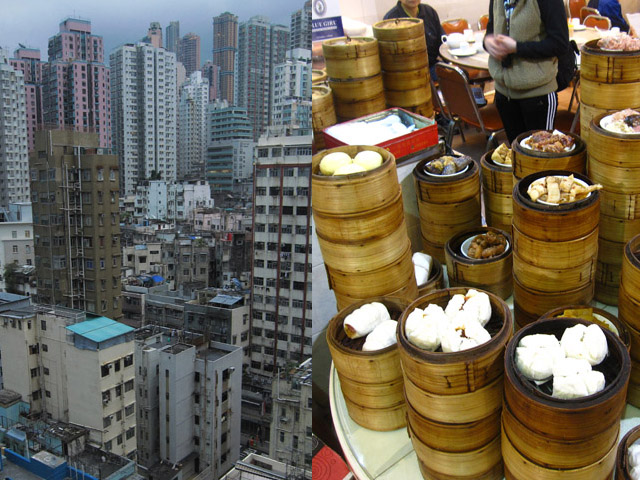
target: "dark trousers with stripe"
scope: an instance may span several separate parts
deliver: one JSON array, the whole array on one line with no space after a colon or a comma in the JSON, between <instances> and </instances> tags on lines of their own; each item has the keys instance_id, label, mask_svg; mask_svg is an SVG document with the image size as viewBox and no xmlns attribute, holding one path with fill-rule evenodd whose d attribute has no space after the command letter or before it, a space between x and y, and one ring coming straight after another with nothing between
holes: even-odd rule
<instances>
[{"instance_id":1,"label":"dark trousers with stripe","mask_svg":"<svg viewBox=\"0 0 640 480\"><path fill-rule=\"evenodd\" d=\"M510 144L519 134L532 130L549 130L553 129L557 106L557 93L553 92L546 95L536 97L521 99L511 99L496 91L495 98L495 103L503 123L507 137Z\"/></svg>"}]
</instances>

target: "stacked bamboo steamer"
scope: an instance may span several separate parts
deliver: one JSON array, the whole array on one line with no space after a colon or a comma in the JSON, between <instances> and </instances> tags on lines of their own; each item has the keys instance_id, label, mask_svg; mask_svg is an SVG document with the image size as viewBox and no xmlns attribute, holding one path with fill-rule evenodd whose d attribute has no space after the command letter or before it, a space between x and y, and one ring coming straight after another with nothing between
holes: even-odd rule
<instances>
[{"instance_id":1,"label":"stacked bamboo steamer","mask_svg":"<svg viewBox=\"0 0 640 480\"><path fill-rule=\"evenodd\" d=\"M334 290L339 310L356 301L375 296L394 296L412 300L417 297L418 292L412 260L411 244L405 222L401 189L398 180L394 156L387 150L373 146L345 146L322 151L312 157L312 206L317 237L323 256L330 288ZM345 152L353 158L359 152L365 150L376 151L382 155L383 163L380 167L369 171L347 175L326 176L319 173L320 160L332 152Z\"/></svg>"},{"instance_id":2,"label":"stacked bamboo steamer","mask_svg":"<svg viewBox=\"0 0 640 480\"><path fill-rule=\"evenodd\" d=\"M586 43L581 50L580 81L580 119L581 137L586 141L590 149L590 125L593 118L603 113L621 110L628 108L640 108L640 52L616 52L603 50L597 47L598 40L593 40Z\"/></svg>"},{"instance_id":3,"label":"stacked bamboo steamer","mask_svg":"<svg viewBox=\"0 0 640 480\"><path fill-rule=\"evenodd\" d=\"M433 292L417 299L407 307L400 320L398 330L398 346L404 379L408 416L408 428L424 478L429 479L494 480L502 478L502 461L500 451L500 413L502 406L505 347L512 333L512 318L508 305L498 297L488 292L492 308L492 317L485 327L493 337L489 342L469 350L453 353L431 352L417 347L407 340L404 329L407 317L416 308L424 308L429 304L437 304L444 308L455 294L466 294L467 288L451 288Z\"/></svg>"},{"instance_id":4,"label":"stacked bamboo steamer","mask_svg":"<svg viewBox=\"0 0 640 480\"><path fill-rule=\"evenodd\" d=\"M471 162L465 170L453 175L432 175L426 172L425 164L432 159L425 159L417 164L413 171L416 192L418 204L423 250L428 254L438 259L441 263L445 263L446 259L444 249L446 242L455 234L481 225L480 189L479 168L476 162Z\"/></svg>"},{"instance_id":5,"label":"stacked bamboo steamer","mask_svg":"<svg viewBox=\"0 0 640 480\"><path fill-rule=\"evenodd\" d=\"M516 349L522 337L534 334L554 334L559 340L564 330L578 323L588 324L589 322L573 318L554 318L533 323L517 332L507 347L505 355L505 400L502 415L502 452L507 480L529 480L533 479L562 480L611 479L613 473L620 422L626 404L625 400L630 371L630 358L625 346L613 332L603 328L609 352L604 361L595 368L605 375L605 388L600 392L583 398L567 400L555 398L537 389L533 383L521 375L515 364Z\"/></svg>"},{"instance_id":6,"label":"stacked bamboo steamer","mask_svg":"<svg viewBox=\"0 0 640 480\"><path fill-rule=\"evenodd\" d=\"M409 303L405 300L391 297L374 297L349 305L332 318L327 328L327 341L334 365L338 374L341 388L350 417L358 424L372 430L387 431L403 427L406 423L406 409L403 392L403 380L398 351L396 344L374 351L361 351L365 338L351 339L346 335L343 326L345 318L360 306L373 302L380 302L387 308L392 319L397 320Z\"/></svg>"},{"instance_id":7,"label":"stacked bamboo steamer","mask_svg":"<svg viewBox=\"0 0 640 480\"><path fill-rule=\"evenodd\" d=\"M450 287L467 287L483 289L492 293L505 300L512 295L513 287L512 264L512 247L513 243L510 235L505 231L489 227L481 227L463 232L453 236L446 244L445 249L448 279ZM493 257L476 259L466 256L463 247L467 240L489 232L504 236L507 242L505 250L500 254Z\"/></svg>"},{"instance_id":8,"label":"stacked bamboo steamer","mask_svg":"<svg viewBox=\"0 0 640 480\"><path fill-rule=\"evenodd\" d=\"M374 36L378 40L383 81L387 106L394 107L401 107L415 113L429 117L433 116L428 58L426 41L423 20L416 18L403 18L384 20L373 25Z\"/></svg>"},{"instance_id":9,"label":"stacked bamboo steamer","mask_svg":"<svg viewBox=\"0 0 640 480\"><path fill-rule=\"evenodd\" d=\"M314 145L318 151L325 148L323 129L336 124L337 122L333 101L333 97L331 89L326 86L318 85L312 87L312 122L314 141Z\"/></svg>"},{"instance_id":10,"label":"stacked bamboo steamer","mask_svg":"<svg viewBox=\"0 0 640 480\"><path fill-rule=\"evenodd\" d=\"M549 170L528 175L515 185L513 193L513 243L514 308L516 325L520 328L536 320L544 313L556 307L569 303L588 303L593 299L598 242L599 207L600 199L597 190L583 200L553 206L531 201L527 193L528 186L538 178L549 176L567 176L574 172ZM574 173L574 177L588 184L593 184L586 176Z\"/></svg>"},{"instance_id":11,"label":"stacked bamboo steamer","mask_svg":"<svg viewBox=\"0 0 640 480\"><path fill-rule=\"evenodd\" d=\"M596 280L596 298L604 303L617 304L624 247L629 240L640 232L640 134L619 134L603 129L600 124L607 113L603 113L593 118L590 126L588 164L589 177L595 182L602 184L598 264Z\"/></svg>"},{"instance_id":12,"label":"stacked bamboo steamer","mask_svg":"<svg viewBox=\"0 0 640 480\"><path fill-rule=\"evenodd\" d=\"M312 69L312 86L326 85L327 81L327 74L325 70L323 69Z\"/></svg>"},{"instance_id":13,"label":"stacked bamboo steamer","mask_svg":"<svg viewBox=\"0 0 640 480\"><path fill-rule=\"evenodd\" d=\"M632 480L631 472L632 468L629 461L628 452L629 447L635 443L640 439L640 426L636 426L628 431L624 437L621 440L618 447L616 462L616 474L615 478L618 480Z\"/></svg>"},{"instance_id":14,"label":"stacked bamboo steamer","mask_svg":"<svg viewBox=\"0 0 640 480\"><path fill-rule=\"evenodd\" d=\"M640 234L631 239L625 246L621 272L618 306L619 319L627 326L631 339L631 378L629 386L628 399L629 403L640 408L640 319L638 315L640 307L640 261L637 256L640 251Z\"/></svg>"},{"instance_id":15,"label":"stacked bamboo steamer","mask_svg":"<svg viewBox=\"0 0 640 480\"><path fill-rule=\"evenodd\" d=\"M335 111L340 122L385 110L386 106L381 71L378 42L375 38L363 37L341 37L323 41L323 52L326 62L326 69L329 85L333 93Z\"/></svg>"},{"instance_id":16,"label":"stacked bamboo steamer","mask_svg":"<svg viewBox=\"0 0 640 480\"><path fill-rule=\"evenodd\" d=\"M487 225L509 232L511 232L513 211L512 202L512 194L514 182L512 165L504 165L496 163L491 157L495 150L491 150L482 156L480 164L481 168L482 186L485 214Z\"/></svg>"}]
</instances>

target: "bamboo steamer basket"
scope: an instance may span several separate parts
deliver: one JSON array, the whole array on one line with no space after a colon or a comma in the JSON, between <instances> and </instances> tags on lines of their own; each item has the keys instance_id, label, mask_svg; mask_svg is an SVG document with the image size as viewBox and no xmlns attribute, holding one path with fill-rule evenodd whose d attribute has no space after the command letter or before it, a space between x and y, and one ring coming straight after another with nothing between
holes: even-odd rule
<instances>
[{"instance_id":1,"label":"bamboo steamer basket","mask_svg":"<svg viewBox=\"0 0 640 480\"><path fill-rule=\"evenodd\" d=\"M478 421L499 411L502 407L503 378L501 376L484 386L473 391L459 394L439 394L424 390L414 384L406 375L404 381L406 400L420 415L442 423L468 423Z\"/></svg>"},{"instance_id":2,"label":"bamboo steamer basket","mask_svg":"<svg viewBox=\"0 0 640 480\"><path fill-rule=\"evenodd\" d=\"M585 440L610 428L617 428L624 409L627 386L630 374L631 360L625 346L617 335L607 329L603 329L610 353L596 369L603 372L606 382L604 390L593 395L578 399L568 400L557 399L540 391L521 375L515 365L515 350L523 336L534 334L553 334L559 339L566 328L580 323L588 326L589 322L574 318L554 318L535 322L516 332L505 353L505 406L509 407L514 416L529 430L556 440L571 441Z\"/></svg>"},{"instance_id":3,"label":"bamboo steamer basket","mask_svg":"<svg viewBox=\"0 0 640 480\"><path fill-rule=\"evenodd\" d=\"M380 61L382 70L388 72L393 72L408 71L423 68L428 65L428 59L426 39L423 31L421 36L410 39L404 40L385 41L379 40Z\"/></svg>"},{"instance_id":4,"label":"bamboo steamer basket","mask_svg":"<svg viewBox=\"0 0 640 480\"><path fill-rule=\"evenodd\" d=\"M595 257L585 263L568 268L556 268L538 267L527 263L516 253L513 254L513 273L518 279L522 286L528 286L525 288L530 289L534 286L536 291L555 294L564 285L572 286L580 288L593 283L596 277L596 261Z\"/></svg>"},{"instance_id":5,"label":"bamboo steamer basket","mask_svg":"<svg viewBox=\"0 0 640 480\"><path fill-rule=\"evenodd\" d=\"M418 18L402 18L400 19L388 19L375 23L372 27L375 38L379 41L393 42L407 40L422 37L424 37L424 29L423 20Z\"/></svg>"},{"instance_id":6,"label":"bamboo steamer basket","mask_svg":"<svg viewBox=\"0 0 640 480\"><path fill-rule=\"evenodd\" d=\"M454 476L442 475L435 472L428 467L418 458L418 462L420 470L424 479L429 480L455 480L461 477ZM480 474L475 474L474 480L499 480L503 478L503 463L501 461L488 471Z\"/></svg>"},{"instance_id":7,"label":"bamboo steamer basket","mask_svg":"<svg viewBox=\"0 0 640 480\"><path fill-rule=\"evenodd\" d=\"M481 168L482 187L485 217L488 225L506 231L511 232L512 219L513 215L512 195L513 187L513 175L512 166L504 166L493 161L490 157L495 150L491 150L482 156L480 164Z\"/></svg>"},{"instance_id":8,"label":"bamboo steamer basket","mask_svg":"<svg viewBox=\"0 0 640 480\"><path fill-rule=\"evenodd\" d=\"M379 74L381 70L379 52L378 42L375 38L365 37L340 37L332 39L325 40L322 45L323 53L326 64L326 71L329 78L334 80L339 79L356 79L370 77Z\"/></svg>"},{"instance_id":9,"label":"bamboo steamer basket","mask_svg":"<svg viewBox=\"0 0 640 480\"><path fill-rule=\"evenodd\" d=\"M580 136L586 143L590 143L589 135L590 137L590 125L593 118L599 115L612 113L618 111L617 109L609 108L602 108L594 107L584 104L581 100L580 105Z\"/></svg>"},{"instance_id":10,"label":"bamboo steamer basket","mask_svg":"<svg viewBox=\"0 0 640 480\"><path fill-rule=\"evenodd\" d=\"M622 243L639 234L640 234L640 219L632 220L622 219L602 214L600 216L600 224L601 236L606 239L614 242L618 242Z\"/></svg>"},{"instance_id":11,"label":"bamboo steamer basket","mask_svg":"<svg viewBox=\"0 0 640 480\"><path fill-rule=\"evenodd\" d=\"M578 265L583 264L594 259L598 252L598 231L595 230L582 237L571 240L560 242L555 242L553 248L549 248L549 242L529 237L521 232L518 228L513 228L513 235L514 249L520 259L530 265L546 269L553 269L570 258Z\"/></svg>"},{"instance_id":12,"label":"bamboo steamer basket","mask_svg":"<svg viewBox=\"0 0 640 480\"><path fill-rule=\"evenodd\" d=\"M633 362L640 362L640 331L634 327L627 323L627 328L629 332L630 338L630 354ZM619 316L622 318L622 315Z\"/></svg>"},{"instance_id":13,"label":"bamboo steamer basket","mask_svg":"<svg viewBox=\"0 0 640 480\"><path fill-rule=\"evenodd\" d=\"M422 221L439 225L451 225L453 226L478 221L480 205L479 195L456 203L448 205L444 204L434 204L423 202L418 203L419 216Z\"/></svg>"},{"instance_id":14,"label":"bamboo steamer basket","mask_svg":"<svg viewBox=\"0 0 640 480\"><path fill-rule=\"evenodd\" d=\"M605 457L589 465L580 468L570 469L557 469L547 468L533 462L515 448L506 434L503 429L501 438L502 454L504 465L505 480L609 480L613 479L613 470L615 465L616 451L615 445L606 453Z\"/></svg>"},{"instance_id":15,"label":"bamboo steamer basket","mask_svg":"<svg viewBox=\"0 0 640 480\"><path fill-rule=\"evenodd\" d=\"M638 235L629 240L625 246L622 267L622 273L621 280L623 288L629 292L633 292L633 299L635 300L640 299L640 261L637 256L640 252L640 235Z\"/></svg>"},{"instance_id":16,"label":"bamboo steamer basket","mask_svg":"<svg viewBox=\"0 0 640 480\"><path fill-rule=\"evenodd\" d=\"M624 284L623 284L619 290L618 308L620 318L624 320L625 324L636 331L640 331L640 319L638 318L638 314L640 307L640 300L637 292L631 293ZM638 350L634 350L633 354L640 360L640 340L638 343Z\"/></svg>"},{"instance_id":17,"label":"bamboo steamer basket","mask_svg":"<svg viewBox=\"0 0 640 480\"><path fill-rule=\"evenodd\" d=\"M570 133L564 133L574 139L574 143L575 147L570 151L559 153L544 152L538 151L522 146L521 142L536 132L530 131L517 136L511 146L513 153L513 174L516 179L521 179L534 173L549 170L564 170L572 172L585 174L586 170L587 153L585 142L577 135Z\"/></svg>"},{"instance_id":18,"label":"bamboo steamer basket","mask_svg":"<svg viewBox=\"0 0 640 480\"><path fill-rule=\"evenodd\" d=\"M505 165L499 164L492 160L491 157L495 149L491 149L481 157L480 164L481 168L482 184L485 189L495 193L508 195L512 194L514 184L513 177L513 167L510 165Z\"/></svg>"},{"instance_id":19,"label":"bamboo steamer basket","mask_svg":"<svg viewBox=\"0 0 640 480\"><path fill-rule=\"evenodd\" d=\"M598 241L598 260L604 263L621 266L622 264L622 260L626 243L609 241L599 236Z\"/></svg>"},{"instance_id":20,"label":"bamboo steamer basket","mask_svg":"<svg viewBox=\"0 0 640 480\"><path fill-rule=\"evenodd\" d=\"M627 399L628 403L636 407L640 408L640 384L637 384L630 382L628 390L628 394Z\"/></svg>"},{"instance_id":21,"label":"bamboo steamer basket","mask_svg":"<svg viewBox=\"0 0 640 480\"><path fill-rule=\"evenodd\" d=\"M430 79L428 66L427 66L413 70L409 70L397 72L387 71L383 71L382 75L385 92L394 91L412 90L421 88L425 88L429 90L429 102L431 99L431 94L429 80Z\"/></svg>"},{"instance_id":22,"label":"bamboo steamer basket","mask_svg":"<svg viewBox=\"0 0 640 480\"><path fill-rule=\"evenodd\" d=\"M433 119L434 117L434 111L432 101L430 101L420 105L405 107L405 110L415 113L419 115Z\"/></svg>"},{"instance_id":23,"label":"bamboo steamer basket","mask_svg":"<svg viewBox=\"0 0 640 480\"><path fill-rule=\"evenodd\" d=\"M628 460L628 448L632 445L640 438L640 426L636 426L627 432L625 436L621 440L618 446L616 461L616 479L621 480L632 480L630 475L631 467Z\"/></svg>"},{"instance_id":24,"label":"bamboo steamer basket","mask_svg":"<svg viewBox=\"0 0 640 480\"><path fill-rule=\"evenodd\" d=\"M460 202L478 196L480 191L479 170L477 165L474 161L470 164L468 169L458 174L450 176L436 176L426 174L424 169L427 162L434 158L430 158L422 161L417 164L413 171L416 193L419 202L442 204L448 204L454 202Z\"/></svg>"},{"instance_id":25,"label":"bamboo steamer basket","mask_svg":"<svg viewBox=\"0 0 640 480\"><path fill-rule=\"evenodd\" d=\"M400 298L410 303L418 297L418 290L416 284L408 283L398 289L386 295L386 296ZM354 297L347 294L343 294L337 291L334 291L338 310L341 310L349 306L354 303L367 299L369 296Z\"/></svg>"},{"instance_id":26,"label":"bamboo steamer basket","mask_svg":"<svg viewBox=\"0 0 640 480\"><path fill-rule=\"evenodd\" d=\"M376 98L385 92L384 90L381 73L373 76L364 78L344 80L339 80L329 79L329 86L333 92L334 102L339 105L357 103Z\"/></svg>"},{"instance_id":27,"label":"bamboo steamer basket","mask_svg":"<svg viewBox=\"0 0 640 480\"><path fill-rule=\"evenodd\" d=\"M597 262L595 282L596 286L594 296L595 299L603 303L610 305L617 305L618 303L621 269L621 265L606 264L601 262Z\"/></svg>"},{"instance_id":28,"label":"bamboo steamer basket","mask_svg":"<svg viewBox=\"0 0 640 480\"><path fill-rule=\"evenodd\" d=\"M597 315L605 320L603 323L607 324L608 328L615 333L626 347L628 352L630 349L630 335L627 326L618 317L607 311L597 307L593 307L585 304L583 305L565 305L549 311L544 314L540 317L540 320L544 320L562 317L566 310L577 309L592 309L593 314Z\"/></svg>"},{"instance_id":29,"label":"bamboo steamer basket","mask_svg":"<svg viewBox=\"0 0 640 480\"><path fill-rule=\"evenodd\" d=\"M537 433L528 429L514 416L509 407L505 406L502 411L502 426L512 445L517 451L525 453L527 458L536 464L555 469L575 469L598 461L602 458L616 445L621 425L616 424L598 434L579 441L569 441L551 438Z\"/></svg>"},{"instance_id":30,"label":"bamboo steamer basket","mask_svg":"<svg viewBox=\"0 0 640 480\"><path fill-rule=\"evenodd\" d=\"M321 85L325 83L326 83L328 77L325 69L312 69L312 86Z\"/></svg>"},{"instance_id":31,"label":"bamboo steamer basket","mask_svg":"<svg viewBox=\"0 0 640 480\"><path fill-rule=\"evenodd\" d=\"M626 83L603 83L586 79L581 76L580 83L581 102L588 105L602 109L617 110L622 110L626 108L635 108L629 105L637 105L640 98L640 78L638 81Z\"/></svg>"},{"instance_id":32,"label":"bamboo steamer basket","mask_svg":"<svg viewBox=\"0 0 640 480\"><path fill-rule=\"evenodd\" d=\"M444 452L459 453L478 449L495 439L500 433L500 409L479 420L467 423L442 423L423 416L407 402L408 423L416 437L426 446Z\"/></svg>"},{"instance_id":33,"label":"bamboo steamer basket","mask_svg":"<svg viewBox=\"0 0 640 480\"><path fill-rule=\"evenodd\" d=\"M533 238L545 241L558 242L574 240L586 236L597 228L599 220L599 192L593 192L585 199L575 202L553 206L544 205L530 201L526 192L529 185L535 180L541 177L556 175L565 176L573 173L575 178L582 180L588 184L592 184L591 180L583 175L565 171L550 170L533 174L521 180L514 186L513 195L513 227Z\"/></svg>"},{"instance_id":34,"label":"bamboo steamer basket","mask_svg":"<svg viewBox=\"0 0 640 480\"><path fill-rule=\"evenodd\" d=\"M390 294L402 286L407 284L412 285L417 296L417 287L413 264L411 258L410 242L400 258L384 267L374 270L358 272L345 272L334 269L325 264L329 286L334 291L357 298L367 298L367 296L377 296Z\"/></svg>"},{"instance_id":35,"label":"bamboo steamer basket","mask_svg":"<svg viewBox=\"0 0 640 480\"><path fill-rule=\"evenodd\" d=\"M635 220L640 218L640 192L636 193L618 193L605 190L601 190L601 214L623 219Z\"/></svg>"},{"instance_id":36,"label":"bamboo steamer basket","mask_svg":"<svg viewBox=\"0 0 640 480\"><path fill-rule=\"evenodd\" d=\"M445 250L448 280L451 287L465 287L478 288L489 291L504 299L510 297L513 289L512 272L513 263L512 258L512 239L507 232L490 227L481 227L477 229L465 231L454 236L446 243ZM462 244L466 239L490 232L502 235L507 239L507 246L504 252L492 258L482 259L468 258L462 250Z\"/></svg>"},{"instance_id":37,"label":"bamboo steamer basket","mask_svg":"<svg viewBox=\"0 0 640 480\"><path fill-rule=\"evenodd\" d=\"M389 107L411 107L425 104L431 101L431 96L430 87L428 88L425 86L420 88L401 90L392 90L386 89L385 94L386 102Z\"/></svg>"},{"instance_id":38,"label":"bamboo steamer basket","mask_svg":"<svg viewBox=\"0 0 640 480\"><path fill-rule=\"evenodd\" d=\"M441 289L445 287L444 282L444 274L442 266L438 259L432 257L432 266L430 274L428 279L425 283L418 285L418 296L422 296L432 291Z\"/></svg>"},{"instance_id":39,"label":"bamboo steamer basket","mask_svg":"<svg viewBox=\"0 0 640 480\"><path fill-rule=\"evenodd\" d=\"M336 102L334 105L338 121L343 122L379 112L386 108L386 101L383 93L381 93L377 96L372 98L350 103Z\"/></svg>"},{"instance_id":40,"label":"bamboo steamer basket","mask_svg":"<svg viewBox=\"0 0 640 480\"><path fill-rule=\"evenodd\" d=\"M333 102L333 97L331 89L325 86L312 86L312 117L313 131L320 132L326 128L333 125L337 122Z\"/></svg>"},{"instance_id":41,"label":"bamboo steamer basket","mask_svg":"<svg viewBox=\"0 0 640 480\"><path fill-rule=\"evenodd\" d=\"M390 202L396 200L400 188L396 169L395 158L388 150L373 146L343 146L327 150L319 153L312 158L312 208L315 216L316 212L328 215L340 215L358 214L375 210L381 208L386 208ZM341 176L327 176L320 174L319 167L321 161L327 154L340 151L348 154L353 158L358 152L372 149L383 156L383 165L371 171Z\"/></svg>"},{"instance_id":42,"label":"bamboo steamer basket","mask_svg":"<svg viewBox=\"0 0 640 480\"><path fill-rule=\"evenodd\" d=\"M598 40L593 40L586 43L583 47L581 53L581 58L580 73L581 77L595 82L620 84L621 83L632 83L640 80L640 55L636 52L614 52L600 49L597 45Z\"/></svg>"},{"instance_id":43,"label":"bamboo steamer basket","mask_svg":"<svg viewBox=\"0 0 640 480\"><path fill-rule=\"evenodd\" d=\"M616 168L640 168L640 159L637 158L638 147L640 143L640 134L626 134L614 132L604 129L601 125L602 119L611 113L601 113L593 117L590 123L590 130L588 156L590 162L594 160L601 164Z\"/></svg>"},{"instance_id":44,"label":"bamboo steamer basket","mask_svg":"<svg viewBox=\"0 0 640 480\"><path fill-rule=\"evenodd\" d=\"M420 460L424 477L428 479L448 479L452 478L474 480L481 478L489 478L497 480L502 479L502 471L497 471L496 466L502 465L500 442L500 436L496 436L492 441L478 449L465 452L444 452L430 447L421 442L410 426L408 426L409 435L417 455ZM483 477L486 472L492 472L491 476Z\"/></svg>"},{"instance_id":45,"label":"bamboo steamer basket","mask_svg":"<svg viewBox=\"0 0 640 480\"><path fill-rule=\"evenodd\" d=\"M502 359L505 346L513 330L511 313L505 302L494 294L488 292L492 308L492 317L485 327L492 336L490 341L475 348L460 352L443 353L426 351L409 342L404 332L404 326L408 315L416 308L424 308L431 303L437 304L444 308L455 294L466 294L467 288L450 288L432 292L413 301L405 310L401 316L398 334L399 351L405 379L410 381L420 389L438 395L455 395L473 392L494 382L502 376L504 367Z\"/></svg>"},{"instance_id":46,"label":"bamboo steamer basket","mask_svg":"<svg viewBox=\"0 0 640 480\"><path fill-rule=\"evenodd\" d=\"M392 319L397 319L409 303L404 299L392 297L373 297L353 304L342 310L330 320L327 330L327 341L334 365L339 376L341 388L350 414L355 421L366 428L387 430L398 428L404 425L404 418L398 419L393 412L404 412L403 387L403 381L398 352L395 344L378 351L361 351L365 338L349 339L344 331L343 324L345 318L360 306L373 302L383 303L388 309Z\"/></svg>"}]
</instances>

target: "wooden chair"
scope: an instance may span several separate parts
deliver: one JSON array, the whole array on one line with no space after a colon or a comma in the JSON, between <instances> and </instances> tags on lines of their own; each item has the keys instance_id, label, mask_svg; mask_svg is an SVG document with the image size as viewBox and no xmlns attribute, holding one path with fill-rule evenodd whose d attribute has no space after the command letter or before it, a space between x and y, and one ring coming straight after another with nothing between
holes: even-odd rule
<instances>
[{"instance_id":1,"label":"wooden chair","mask_svg":"<svg viewBox=\"0 0 640 480\"><path fill-rule=\"evenodd\" d=\"M588 15L583 22L586 27L590 27L595 28L602 30L611 30L611 22L609 18L604 16L598 15Z\"/></svg>"},{"instance_id":2,"label":"wooden chair","mask_svg":"<svg viewBox=\"0 0 640 480\"><path fill-rule=\"evenodd\" d=\"M464 33L464 30L470 28L469 24L467 20L462 18L456 19L450 19L446 20L441 23L443 29L446 35L453 33Z\"/></svg>"},{"instance_id":3,"label":"wooden chair","mask_svg":"<svg viewBox=\"0 0 640 480\"><path fill-rule=\"evenodd\" d=\"M580 20L583 25L584 23L586 18L590 15L600 15L600 12L596 9L588 7L585 6L580 9Z\"/></svg>"},{"instance_id":4,"label":"wooden chair","mask_svg":"<svg viewBox=\"0 0 640 480\"><path fill-rule=\"evenodd\" d=\"M479 109L472 94L468 78L461 68L440 62L438 62L435 67L438 78L440 90L450 117L454 123L458 120L480 129L487 137L487 151L495 142L495 135L504 130L502 122L494 103Z\"/></svg>"},{"instance_id":5,"label":"wooden chair","mask_svg":"<svg viewBox=\"0 0 640 480\"><path fill-rule=\"evenodd\" d=\"M571 18L580 18L580 14L581 8L586 7L588 2L585 0L569 0L568 6L569 8L569 14Z\"/></svg>"},{"instance_id":6,"label":"wooden chair","mask_svg":"<svg viewBox=\"0 0 640 480\"><path fill-rule=\"evenodd\" d=\"M489 19L489 14L485 14L480 17L479 18L477 23L478 29L479 30L486 30Z\"/></svg>"}]
</instances>

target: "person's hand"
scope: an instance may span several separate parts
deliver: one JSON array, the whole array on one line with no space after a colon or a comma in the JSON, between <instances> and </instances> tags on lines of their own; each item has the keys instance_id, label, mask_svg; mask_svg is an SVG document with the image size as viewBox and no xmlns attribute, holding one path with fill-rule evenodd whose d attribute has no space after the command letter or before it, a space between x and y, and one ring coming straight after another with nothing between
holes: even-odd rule
<instances>
[{"instance_id":1,"label":"person's hand","mask_svg":"<svg viewBox=\"0 0 640 480\"><path fill-rule=\"evenodd\" d=\"M507 57L510 53L515 53L516 49L516 42L513 38L503 35L496 35L490 34L485 37L484 44L485 48L490 55L500 61Z\"/></svg>"},{"instance_id":2,"label":"person's hand","mask_svg":"<svg viewBox=\"0 0 640 480\"><path fill-rule=\"evenodd\" d=\"M507 54L516 53L517 48L517 44L516 40L511 37L504 35L498 35L495 40L500 43L503 47Z\"/></svg>"}]
</instances>

